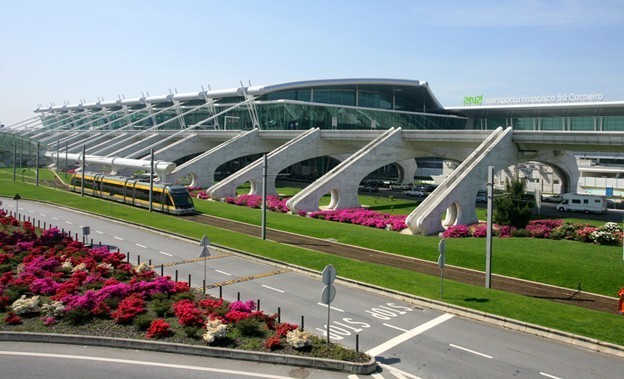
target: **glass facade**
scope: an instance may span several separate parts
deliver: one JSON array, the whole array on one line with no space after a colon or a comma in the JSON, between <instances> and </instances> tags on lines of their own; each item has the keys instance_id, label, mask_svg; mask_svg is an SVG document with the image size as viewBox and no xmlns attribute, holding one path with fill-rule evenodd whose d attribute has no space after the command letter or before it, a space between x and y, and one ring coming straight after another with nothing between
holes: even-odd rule
<instances>
[{"instance_id":1,"label":"glass facade","mask_svg":"<svg viewBox=\"0 0 624 379\"><path fill-rule=\"evenodd\" d=\"M514 118L479 118L475 119L473 124L475 129L484 130L491 130L495 129L499 126L510 126L517 130L556 131L624 131L624 116L593 116L589 117L536 117Z\"/></svg>"}]
</instances>

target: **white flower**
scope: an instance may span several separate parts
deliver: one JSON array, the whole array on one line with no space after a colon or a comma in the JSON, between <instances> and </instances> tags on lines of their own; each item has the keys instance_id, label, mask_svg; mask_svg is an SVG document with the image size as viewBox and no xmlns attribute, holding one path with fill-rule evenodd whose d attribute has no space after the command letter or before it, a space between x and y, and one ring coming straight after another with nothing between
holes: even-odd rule
<instances>
[{"instance_id":1,"label":"white flower","mask_svg":"<svg viewBox=\"0 0 624 379\"><path fill-rule=\"evenodd\" d=\"M295 348L301 348L311 343L311 335L307 332L297 329L287 332L286 337L288 344Z\"/></svg>"},{"instance_id":2,"label":"white flower","mask_svg":"<svg viewBox=\"0 0 624 379\"><path fill-rule=\"evenodd\" d=\"M143 262L134 268L135 272L135 273L140 274L146 272L150 270L150 268L148 264L144 262Z\"/></svg>"},{"instance_id":3,"label":"white flower","mask_svg":"<svg viewBox=\"0 0 624 379\"><path fill-rule=\"evenodd\" d=\"M64 271L68 272L73 270L73 265L69 259L66 259L61 266L61 269Z\"/></svg>"},{"instance_id":4,"label":"white flower","mask_svg":"<svg viewBox=\"0 0 624 379\"><path fill-rule=\"evenodd\" d=\"M87 271L87 268L86 263L80 263L72 268L72 272L83 271Z\"/></svg>"},{"instance_id":5,"label":"white flower","mask_svg":"<svg viewBox=\"0 0 624 379\"><path fill-rule=\"evenodd\" d=\"M108 263L101 263L96 267L101 268L111 271L110 270L114 269L113 268L112 264Z\"/></svg>"},{"instance_id":6,"label":"white flower","mask_svg":"<svg viewBox=\"0 0 624 379\"><path fill-rule=\"evenodd\" d=\"M50 303L46 303L42 305L41 310L47 317L57 317L62 315L65 308L63 304L59 301L53 301Z\"/></svg>"},{"instance_id":7,"label":"white flower","mask_svg":"<svg viewBox=\"0 0 624 379\"><path fill-rule=\"evenodd\" d=\"M36 313L40 311L40 301L38 295L31 298L26 298L26 295L22 295L21 298L14 301L11 307L14 312L19 315L19 314Z\"/></svg>"},{"instance_id":8,"label":"white flower","mask_svg":"<svg viewBox=\"0 0 624 379\"><path fill-rule=\"evenodd\" d=\"M227 329L227 325L223 324L220 319L215 319L213 320L209 320L205 325L206 329L206 333L204 333L202 337L205 342L209 344L213 342L217 338L222 338L226 336Z\"/></svg>"}]
</instances>

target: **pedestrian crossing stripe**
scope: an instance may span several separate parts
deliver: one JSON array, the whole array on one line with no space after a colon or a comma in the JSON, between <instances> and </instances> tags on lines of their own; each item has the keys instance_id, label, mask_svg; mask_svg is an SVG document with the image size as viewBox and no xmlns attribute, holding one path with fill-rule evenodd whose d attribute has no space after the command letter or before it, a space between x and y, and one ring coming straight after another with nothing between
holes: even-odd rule
<instances>
[{"instance_id":1,"label":"pedestrian crossing stripe","mask_svg":"<svg viewBox=\"0 0 624 379\"><path fill-rule=\"evenodd\" d=\"M195 258L188 260L174 262L164 263L161 265L155 266L157 267L161 266L165 267L169 267L179 265L190 263L203 262L201 261L217 259L226 257L231 256L231 254L225 253L224 254L216 255L212 255L207 257L203 257Z\"/></svg>"},{"instance_id":2,"label":"pedestrian crossing stripe","mask_svg":"<svg viewBox=\"0 0 624 379\"><path fill-rule=\"evenodd\" d=\"M259 274L245 277L238 278L222 282L216 283L211 284L206 286L207 289L226 286L229 285L261 278L277 275L289 272L289 270L283 269L281 270L273 271Z\"/></svg>"}]
</instances>

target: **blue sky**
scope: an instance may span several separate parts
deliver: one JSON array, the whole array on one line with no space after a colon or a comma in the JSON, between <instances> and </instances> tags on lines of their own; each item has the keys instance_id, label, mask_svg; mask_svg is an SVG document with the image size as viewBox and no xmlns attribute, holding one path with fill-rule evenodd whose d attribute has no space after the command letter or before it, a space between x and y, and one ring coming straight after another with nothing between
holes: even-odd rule
<instances>
[{"instance_id":1,"label":"blue sky","mask_svg":"<svg viewBox=\"0 0 624 379\"><path fill-rule=\"evenodd\" d=\"M45 105L116 99L119 95L134 99L144 93L159 95L170 91L191 92L210 87L214 89L238 87L240 82L264 85L312 79L349 78L395 78L427 81L443 106L460 106L464 96L484 95L488 97L553 95L559 93L603 93L606 101L624 100L624 0L522 0L447 1L443 0L403 1L336 0L295 1L127 0L87 1L67 0L45 1L4 1L0 6L0 121L8 125L31 117L38 104Z\"/></svg>"}]
</instances>

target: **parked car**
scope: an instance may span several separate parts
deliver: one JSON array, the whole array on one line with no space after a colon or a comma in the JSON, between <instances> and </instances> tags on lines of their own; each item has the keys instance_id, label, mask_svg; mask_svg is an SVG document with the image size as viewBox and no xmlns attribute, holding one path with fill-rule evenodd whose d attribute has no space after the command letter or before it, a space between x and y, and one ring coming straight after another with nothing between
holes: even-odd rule
<instances>
[{"instance_id":1,"label":"parked car","mask_svg":"<svg viewBox=\"0 0 624 379\"><path fill-rule=\"evenodd\" d=\"M412 185L410 184L405 184L397 182L392 182L389 187L392 190L410 190L412 189Z\"/></svg>"},{"instance_id":2,"label":"parked car","mask_svg":"<svg viewBox=\"0 0 624 379\"><path fill-rule=\"evenodd\" d=\"M369 186L362 186L364 187L360 187L359 190L361 192L369 192L367 193L379 192L379 187Z\"/></svg>"},{"instance_id":3,"label":"parked car","mask_svg":"<svg viewBox=\"0 0 624 379\"><path fill-rule=\"evenodd\" d=\"M563 196L561 194L557 194L557 195L548 196L543 198L542 201L545 202L555 203L559 203L563 200Z\"/></svg>"},{"instance_id":4,"label":"parked car","mask_svg":"<svg viewBox=\"0 0 624 379\"><path fill-rule=\"evenodd\" d=\"M407 196L420 197L426 197L427 195L427 193L423 191L419 190L410 190L403 193Z\"/></svg>"}]
</instances>

